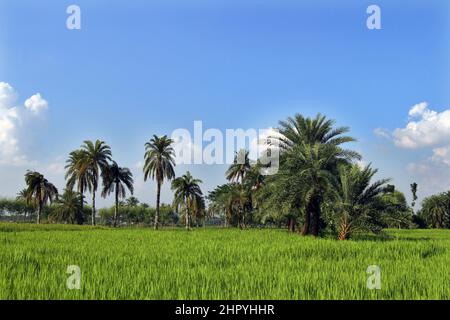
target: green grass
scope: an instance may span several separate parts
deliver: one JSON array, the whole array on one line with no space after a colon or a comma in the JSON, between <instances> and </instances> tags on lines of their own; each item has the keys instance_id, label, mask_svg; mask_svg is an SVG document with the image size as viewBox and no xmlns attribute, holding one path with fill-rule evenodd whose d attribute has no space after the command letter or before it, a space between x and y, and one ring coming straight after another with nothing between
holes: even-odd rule
<instances>
[{"instance_id":1,"label":"green grass","mask_svg":"<svg viewBox=\"0 0 450 320\"><path fill-rule=\"evenodd\" d=\"M0 224L0 299L450 299L450 230L388 230L389 238L367 238L363 240L340 242L330 239L305 238L279 230L200 229L189 232L182 230L120 229L96 228L62 225ZM82 273L81 290L70 290L66 288L67 265L79 265ZM368 275L366 271L369 265L378 265L381 269L381 290L369 290L366 286Z\"/></svg>"}]
</instances>

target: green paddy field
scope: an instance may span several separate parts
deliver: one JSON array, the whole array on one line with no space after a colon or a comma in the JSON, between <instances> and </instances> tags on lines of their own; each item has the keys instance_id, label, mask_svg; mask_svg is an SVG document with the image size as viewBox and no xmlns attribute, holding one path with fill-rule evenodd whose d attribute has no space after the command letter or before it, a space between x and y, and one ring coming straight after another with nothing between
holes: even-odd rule
<instances>
[{"instance_id":1,"label":"green paddy field","mask_svg":"<svg viewBox=\"0 0 450 320\"><path fill-rule=\"evenodd\" d=\"M280 230L197 229L189 232L181 229L154 230L145 228L125 229L115 229L60 225L0 224L0 299L293 299L297 300L312 299L450 299L450 230L387 230L384 236L368 236L345 242L328 239L306 238ZM381 290L371 290L367 288L367 267L375 264L381 268ZM67 288L67 281L71 274L66 272L69 265L79 266L81 273L80 290Z\"/></svg>"}]
</instances>

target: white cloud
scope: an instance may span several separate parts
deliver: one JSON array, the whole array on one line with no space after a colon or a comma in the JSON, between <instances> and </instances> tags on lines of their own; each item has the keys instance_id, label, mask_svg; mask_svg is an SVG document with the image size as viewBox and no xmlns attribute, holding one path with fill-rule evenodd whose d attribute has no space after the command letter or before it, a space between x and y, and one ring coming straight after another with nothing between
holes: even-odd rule
<instances>
[{"instance_id":1,"label":"white cloud","mask_svg":"<svg viewBox=\"0 0 450 320\"><path fill-rule=\"evenodd\" d=\"M393 135L395 145L404 148L414 149L422 147L431 147L440 144L450 142L450 110L446 110L440 113L429 109L428 104L425 101L412 107L409 112L411 119L408 123L405 128L399 128L394 130Z\"/></svg>"},{"instance_id":2,"label":"white cloud","mask_svg":"<svg viewBox=\"0 0 450 320\"><path fill-rule=\"evenodd\" d=\"M37 93L26 100L24 106L25 104L26 109L27 109L36 114L48 108L48 102L44 99L41 97L40 93Z\"/></svg>"},{"instance_id":3,"label":"white cloud","mask_svg":"<svg viewBox=\"0 0 450 320\"><path fill-rule=\"evenodd\" d=\"M28 120L30 114L34 115L49 107L46 100L41 97L40 94L36 94L25 101L25 106L17 106L16 104L18 95L12 86L5 82L0 82L0 164L19 165L29 164L26 156L21 148L21 142L19 137L28 129L30 124Z\"/></svg>"},{"instance_id":4,"label":"white cloud","mask_svg":"<svg viewBox=\"0 0 450 320\"><path fill-rule=\"evenodd\" d=\"M375 128L374 130L374 134L379 137L384 138L390 138L391 136L390 132L386 129L382 128Z\"/></svg>"},{"instance_id":5,"label":"white cloud","mask_svg":"<svg viewBox=\"0 0 450 320\"><path fill-rule=\"evenodd\" d=\"M431 158L432 161L436 163L441 163L450 166L450 146L444 146L446 147L442 147L433 149L433 155Z\"/></svg>"}]
</instances>

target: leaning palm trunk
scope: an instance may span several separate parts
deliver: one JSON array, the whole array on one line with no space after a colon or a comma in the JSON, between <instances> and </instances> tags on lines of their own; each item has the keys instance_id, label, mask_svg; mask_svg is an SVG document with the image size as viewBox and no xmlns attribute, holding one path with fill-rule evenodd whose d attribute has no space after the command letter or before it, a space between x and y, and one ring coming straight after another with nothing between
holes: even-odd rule
<instances>
[{"instance_id":1,"label":"leaning palm trunk","mask_svg":"<svg viewBox=\"0 0 450 320\"><path fill-rule=\"evenodd\" d=\"M157 193L156 210L154 224L154 228L155 230L158 229L160 209L160 194L161 184L158 178L157 187Z\"/></svg>"},{"instance_id":2,"label":"leaning palm trunk","mask_svg":"<svg viewBox=\"0 0 450 320\"><path fill-rule=\"evenodd\" d=\"M96 213L95 206L95 190L93 190L92 199L92 217L91 222L92 220L92 225L94 226L96 225L95 214Z\"/></svg>"}]
</instances>

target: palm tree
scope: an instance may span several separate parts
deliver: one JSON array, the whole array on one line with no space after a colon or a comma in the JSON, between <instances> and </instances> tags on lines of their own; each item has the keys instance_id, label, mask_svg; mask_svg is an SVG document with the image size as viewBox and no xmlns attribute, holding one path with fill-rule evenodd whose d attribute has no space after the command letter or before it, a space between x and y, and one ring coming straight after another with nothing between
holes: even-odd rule
<instances>
[{"instance_id":1,"label":"palm tree","mask_svg":"<svg viewBox=\"0 0 450 320\"><path fill-rule=\"evenodd\" d=\"M128 189L132 195L134 190L133 185L133 179L131 171L127 168L120 168L115 161L109 167L102 172L103 186L102 196L105 197L114 191L115 195L115 200L114 223L114 227L118 226L117 225L117 221L119 205L119 198L126 198L126 189Z\"/></svg>"},{"instance_id":2,"label":"palm tree","mask_svg":"<svg viewBox=\"0 0 450 320\"><path fill-rule=\"evenodd\" d=\"M373 176L377 173L377 169L372 169L369 165L361 169L358 165L354 164L350 166L341 166L340 171L338 189L338 200L336 204L340 228L338 237L339 241L348 239L354 229L360 228L363 229L370 229L371 214L378 209L376 208L379 197L384 191L384 186L390 179L384 179L371 183Z\"/></svg>"},{"instance_id":3,"label":"palm tree","mask_svg":"<svg viewBox=\"0 0 450 320\"><path fill-rule=\"evenodd\" d=\"M243 182L247 173L251 170L251 166L249 156L249 151L242 149L235 155L234 162L230 166L226 173L227 180L234 182L239 182L244 183Z\"/></svg>"},{"instance_id":4,"label":"palm tree","mask_svg":"<svg viewBox=\"0 0 450 320\"><path fill-rule=\"evenodd\" d=\"M59 198L56 202L56 205L51 212L51 217L58 221L62 221L72 223L79 221L79 217L83 215L83 198L81 194L70 189L66 189L64 193Z\"/></svg>"},{"instance_id":5,"label":"palm tree","mask_svg":"<svg viewBox=\"0 0 450 320\"><path fill-rule=\"evenodd\" d=\"M57 198L58 192L57 188L44 177L41 173L34 171L28 170L25 176L25 181L27 186L27 190L26 194L27 198L27 204L33 204L38 209L37 214L37 224L39 224L42 211L44 205L48 202L52 203L54 199Z\"/></svg>"},{"instance_id":6,"label":"palm tree","mask_svg":"<svg viewBox=\"0 0 450 320\"><path fill-rule=\"evenodd\" d=\"M82 158L82 170L88 172L88 174L86 178L88 182L87 184L92 195L92 225L96 224L95 217L96 211L95 204L95 200L96 192L98 188L99 180L101 173L109 166L108 161L111 161L111 156L112 156L110 147L103 141L97 140L94 144L92 141L86 140L80 149L84 152L84 156Z\"/></svg>"},{"instance_id":7,"label":"palm tree","mask_svg":"<svg viewBox=\"0 0 450 320\"><path fill-rule=\"evenodd\" d=\"M76 189L81 196L81 212L83 211L84 201L84 192L91 188L89 183L93 180L90 176L91 172L89 169L89 166L87 166L87 154L86 150L79 149L71 152L65 166L66 172L65 177L66 181L66 189L73 190L76 184ZM78 224L83 224L83 216L81 215L76 218Z\"/></svg>"},{"instance_id":8,"label":"palm tree","mask_svg":"<svg viewBox=\"0 0 450 320\"><path fill-rule=\"evenodd\" d=\"M318 236L321 222L321 203L326 192L333 192L333 187L336 183L336 176L334 170L340 164L346 164L352 160L351 154L344 150L332 144L328 144L316 143L312 145L303 143L302 145L294 147L292 151L287 154L286 165L292 176L296 175L301 180L304 188L303 199L306 206L304 213L304 224L302 234L306 235L310 233L315 236Z\"/></svg>"},{"instance_id":9,"label":"palm tree","mask_svg":"<svg viewBox=\"0 0 450 320\"><path fill-rule=\"evenodd\" d=\"M305 202L303 235L309 234L318 235L320 220L320 208L323 198L323 193L331 181L327 179L321 179L317 180L319 176L323 177L327 176L331 179L332 175L337 175L337 164L342 161L347 162L353 159L360 159L360 155L354 151L343 149L339 147L343 143L355 141L352 137L342 135L350 130L346 127L340 127L334 128L335 121L328 119L319 113L315 118L306 118L297 113L294 117L290 117L285 121L279 122L279 134L270 137L273 146L279 146L282 156L281 167L288 157L292 163L295 157L300 156L299 162L294 161L295 165L288 174L295 175L299 172L303 172L303 178L306 178L305 185L308 187L302 200ZM327 153L331 155L336 154L330 158ZM295 201L298 206L298 199Z\"/></svg>"},{"instance_id":10,"label":"palm tree","mask_svg":"<svg viewBox=\"0 0 450 320\"><path fill-rule=\"evenodd\" d=\"M144 157L145 161L143 169L144 173L144 182L150 177L155 180L156 178L157 188L156 213L154 223L154 228L157 229L158 227L160 211L160 198L161 186L164 180L165 179L170 180L175 177L174 169L175 163L173 157L174 157L173 140L169 138L165 135L160 137L154 135L150 141L145 144L146 153Z\"/></svg>"},{"instance_id":11,"label":"palm tree","mask_svg":"<svg viewBox=\"0 0 450 320\"><path fill-rule=\"evenodd\" d=\"M422 203L422 208L418 214L423 217L429 226L433 228L443 228L450 227L450 190L449 192L433 195L424 199Z\"/></svg>"},{"instance_id":12,"label":"palm tree","mask_svg":"<svg viewBox=\"0 0 450 320\"><path fill-rule=\"evenodd\" d=\"M196 208L200 210L203 205L203 195L199 185L202 181L194 178L189 171L181 177L176 178L172 182L171 188L174 192L174 204L177 208L181 206L184 207L185 217L186 229L189 229L190 225L189 220L190 216Z\"/></svg>"},{"instance_id":13,"label":"palm tree","mask_svg":"<svg viewBox=\"0 0 450 320\"><path fill-rule=\"evenodd\" d=\"M16 200L26 200L28 197L28 190L29 189L25 188L21 190L17 193Z\"/></svg>"}]
</instances>

